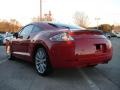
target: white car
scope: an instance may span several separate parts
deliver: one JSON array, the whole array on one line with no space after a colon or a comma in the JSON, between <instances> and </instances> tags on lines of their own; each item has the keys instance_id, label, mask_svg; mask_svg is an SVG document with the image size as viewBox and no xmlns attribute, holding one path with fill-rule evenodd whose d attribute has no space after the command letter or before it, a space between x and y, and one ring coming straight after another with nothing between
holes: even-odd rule
<instances>
[{"instance_id":1,"label":"white car","mask_svg":"<svg viewBox=\"0 0 120 90\"><path fill-rule=\"evenodd\" d=\"M116 37L120 38L120 32L114 31L111 32L116 35Z\"/></svg>"},{"instance_id":2,"label":"white car","mask_svg":"<svg viewBox=\"0 0 120 90\"><path fill-rule=\"evenodd\" d=\"M7 41L11 41L13 37L14 36L10 33L6 32L6 34L4 36L3 44L5 45Z\"/></svg>"},{"instance_id":3,"label":"white car","mask_svg":"<svg viewBox=\"0 0 120 90\"><path fill-rule=\"evenodd\" d=\"M104 34L109 40L111 37L110 33L104 33Z\"/></svg>"},{"instance_id":4,"label":"white car","mask_svg":"<svg viewBox=\"0 0 120 90\"><path fill-rule=\"evenodd\" d=\"M117 31L116 35L119 39L120 37L120 32L118 33Z\"/></svg>"}]
</instances>

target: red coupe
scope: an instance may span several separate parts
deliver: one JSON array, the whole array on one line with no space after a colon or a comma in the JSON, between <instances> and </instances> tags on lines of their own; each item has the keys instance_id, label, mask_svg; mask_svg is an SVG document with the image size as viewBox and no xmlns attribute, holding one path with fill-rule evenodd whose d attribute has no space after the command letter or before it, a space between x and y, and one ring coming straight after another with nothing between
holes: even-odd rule
<instances>
[{"instance_id":1,"label":"red coupe","mask_svg":"<svg viewBox=\"0 0 120 90\"><path fill-rule=\"evenodd\" d=\"M43 76L50 74L53 69L56 68L75 68L91 66L96 66L97 64L106 63L111 60L112 56L112 46L110 40L105 37L101 31L97 30L89 30L82 28L78 26L62 24L58 23L36 22L37 23L32 23L22 28L19 32L14 34L13 37L14 37L10 45L10 59L12 60L16 58L36 63L35 64L35 66L38 73Z\"/></svg>"}]
</instances>

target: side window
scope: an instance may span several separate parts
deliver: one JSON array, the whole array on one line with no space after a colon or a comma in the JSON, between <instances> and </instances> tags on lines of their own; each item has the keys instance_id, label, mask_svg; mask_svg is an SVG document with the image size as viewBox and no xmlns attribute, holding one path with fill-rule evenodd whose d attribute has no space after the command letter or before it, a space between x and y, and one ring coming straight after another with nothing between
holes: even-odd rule
<instances>
[{"instance_id":1,"label":"side window","mask_svg":"<svg viewBox=\"0 0 120 90\"><path fill-rule=\"evenodd\" d=\"M42 29L40 27L36 26L35 25L31 33L37 33L41 31Z\"/></svg>"},{"instance_id":2,"label":"side window","mask_svg":"<svg viewBox=\"0 0 120 90\"><path fill-rule=\"evenodd\" d=\"M19 32L19 34L22 38L27 39L31 32L33 28L33 25L29 25L25 27Z\"/></svg>"}]
</instances>

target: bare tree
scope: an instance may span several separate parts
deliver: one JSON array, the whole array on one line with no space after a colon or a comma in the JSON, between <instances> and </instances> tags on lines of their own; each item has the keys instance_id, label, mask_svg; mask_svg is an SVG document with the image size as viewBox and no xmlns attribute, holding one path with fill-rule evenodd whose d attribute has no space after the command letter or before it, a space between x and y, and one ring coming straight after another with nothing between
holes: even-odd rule
<instances>
[{"instance_id":1,"label":"bare tree","mask_svg":"<svg viewBox=\"0 0 120 90\"><path fill-rule=\"evenodd\" d=\"M82 27L88 27L89 21L87 20L89 20L87 15L83 12L76 12L74 15L74 20L76 24Z\"/></svg>"}]
</instances>

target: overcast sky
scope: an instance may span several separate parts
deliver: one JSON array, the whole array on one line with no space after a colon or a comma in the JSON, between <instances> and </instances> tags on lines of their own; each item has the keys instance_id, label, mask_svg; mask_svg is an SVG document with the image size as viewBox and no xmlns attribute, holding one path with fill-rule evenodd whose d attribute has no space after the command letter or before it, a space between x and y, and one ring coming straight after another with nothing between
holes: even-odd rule
<instances>
[{"instance_id":1,"label":"overcast sky","mask_svg":"<svg viewBox=\"0 0 120 90\"><path fill-rule=\"evenodd\" d=\"M96 23L95 18L98 17L100 18L99 23L108 23L113 24L120 23L120 0L41 0L43 1L42 6L43 4L43 13L47 13L50 10L52 13L55 20L55 21L68 23L72 23L73 22L73 18L75 11L85 12L87 16L88 14L90 25L94 26ZM39 16L40 11L39 6L40 8L39 0L0 0L0 19L7 19L14 18L18 20L23 24L26 24L30 22L32 17L37 16Z\"/></svg>"}]
</instances>

